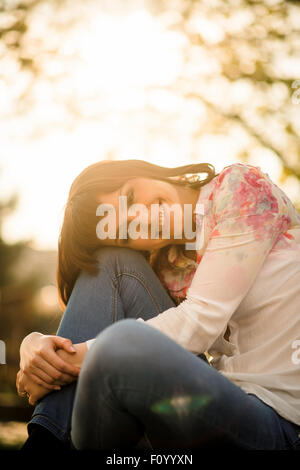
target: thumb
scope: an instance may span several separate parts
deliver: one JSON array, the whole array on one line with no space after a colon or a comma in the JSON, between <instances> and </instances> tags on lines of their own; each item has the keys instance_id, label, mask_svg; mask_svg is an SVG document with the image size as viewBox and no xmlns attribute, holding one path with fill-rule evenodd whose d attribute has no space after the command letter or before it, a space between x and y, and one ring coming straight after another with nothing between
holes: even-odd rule
<instances>
[{"instance_id":1,"label":"thumb","mask_svg":"<svg viewBox=\"0 0 300 470\"><path fill-rule=\"evenodd\" d=\"M63 338L58 336L54 336L54 343L57 348L62 349L69 353L75 353L76 351L77 350L73 347L72 342L71 340L67 338Z\"/></svg>"}]
</instances>

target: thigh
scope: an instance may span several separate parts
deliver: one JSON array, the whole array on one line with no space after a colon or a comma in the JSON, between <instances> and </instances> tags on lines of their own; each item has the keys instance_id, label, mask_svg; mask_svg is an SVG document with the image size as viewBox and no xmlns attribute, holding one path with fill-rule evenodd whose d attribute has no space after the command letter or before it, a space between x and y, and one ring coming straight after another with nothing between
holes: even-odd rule
<instances>
[{"instance_id":1,"label":"thigh","mask_svg":"<svg viewBox=\"0 0 300 470\"><path fill-rule=\"evenodd\" d=\"M59 336L70 338L74 342L82 342L94 337L105 328L118 320L126 318L136 318L140 317L146 320L173 306L174 302L168 294L153 270L141 253L132 249L119 247L103 247L95 253L99 268L97 276L83 271L78 276L68 303L57 332Z\"/></svg>"},{"instance_id":2,"label":"thigh","mask_svg":"<svg viewBox=\"0 0 300 470\"><path fill-rule=\"evenodd\" d=\"M93 276L85 272L81 272L77 279L57 332L59 336L71 339L73 343L79 343L92 338L120 319L141 317L146 320L175 305L172 301L156 275L141 253L127 248L113 247L103 247L95 254L99 267L98 275ZM63 439L67 436L70 428L74 396L76 387L76 383L63 387L60 391L52 393L43 398L35 408L31 422L43 425Z\"/></svg>"},{"instance_id":3,"label":"thigh","mask_svg":"<svg viewBox=\"0 0 300 470\"><path fill-rule=\"evenodd\" d=\"M159 331L149 325L129 319L112 325L100 334L85 359L78 383L73 418L75 440L82 443L93 442L94 448L111 448L131 445L143 429L154 448L185 448L230 447L246 449L284 449L290 447L288 423L271 408L253 395L247 394L212 367Z\"/></svg>"}]
</instances>

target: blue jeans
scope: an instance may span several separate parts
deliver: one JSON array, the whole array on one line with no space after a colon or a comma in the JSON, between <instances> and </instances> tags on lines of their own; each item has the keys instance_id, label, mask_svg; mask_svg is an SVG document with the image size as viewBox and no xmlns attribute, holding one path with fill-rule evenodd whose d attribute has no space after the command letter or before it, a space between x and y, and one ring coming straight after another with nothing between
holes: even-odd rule
<instances>
[{"instance_id":1,"label":"blue jeans","mask_svg":"<svg viewBox=\"0 0 300 470\"><path fill-rule=\"evenodd\" d=\"M300 440L297 427L277 414L275 410L254 395L246 393L207 363L204 355L196 356L156 329L135 319L140 317L146 320L171 307L174 303L141 253L127 248L113 247L104 247L97 252L100 270L96 277L83 272L79 275L57 332L59 336L70 338L74 344L98 336L86 355L78 381L44 397L36 407L28 427L35 423L44 426L62 440L69 440L71 435L74 448L104 450L134 448L141 445L151 449L185 449L217 447L248 449L300 449Z\"/></svg>"}]
</instances>

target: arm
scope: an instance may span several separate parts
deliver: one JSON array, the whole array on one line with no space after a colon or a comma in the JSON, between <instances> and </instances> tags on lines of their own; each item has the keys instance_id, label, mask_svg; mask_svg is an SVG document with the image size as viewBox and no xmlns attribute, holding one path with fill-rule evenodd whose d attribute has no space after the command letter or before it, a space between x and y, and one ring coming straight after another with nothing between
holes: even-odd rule
<instances>
[{"instance_id":1,"label":"arm","mask_svg":"<svg viewBox=\"0 0 300 470\"><path fill-rule=\"evenodd\" d=\"M46 387L32 380L32 379L27 373L20 369L17 375L16 385L19 395L24 396L27 394L30 405L35 405L38 401L49 393L54 390L60 390L61 386L55 385L53 389L49 386ZM68 352L63 349L58 349L56 352L57 355L65 364L74 366L80 369L87 350L87 347L85 342L72 345L74 351ZM76 380L76 376L71 375L64 377L64 373L60 379L61 385L65 385Z\"/></svg>"},{"instance_id":2,"label":"arm","mask_svg":"<svg viewBox=\"0 0 300 470\"><path fill-rule=\"evenodd\" d=\"M64 385L65 382L69 382L72 378L77 377L81 369L72 364L61 359L57 353L57 349L63 349L71 355L76 353L76 350L69 339L53 335L44 335L37 332L33 332L24 338L20 347L20 370L36 383L52 390L55 386Z\"/></svg>"},{"instance_id":3,"label":"arm","mask_svg":"<svg viewBox=\"0 0 300 470\"><path fill-rule=\"evenodd\" d=\"M279 235L287 230L290 224L290 219L285 213L284 208L272 192L272 182L257 168L244 165L232 165L220 174L214 197L214 211L216 223L210 236L207 246L184 301L176 307L171 308L153 318L149 319L146 323L158 329L187 349L196 354L202 353L210 348L215 341L225 330L229 320L251 287L265 260Z\"/></svg>"}]
</instances>

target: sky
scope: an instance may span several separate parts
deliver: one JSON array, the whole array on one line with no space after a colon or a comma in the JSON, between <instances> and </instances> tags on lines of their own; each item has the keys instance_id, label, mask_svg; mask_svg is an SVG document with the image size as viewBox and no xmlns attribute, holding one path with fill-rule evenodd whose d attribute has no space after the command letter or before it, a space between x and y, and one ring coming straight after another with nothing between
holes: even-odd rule
<instances>
[{"instance_id":1,"label":"sky","mask_svg":"<svg viewBox=\"0 0 300 470\"><path fill-rule=\"evenodd\" d=\"M1 141L0 164L0 197L4 199L15 192L19 193L19 204L15 213L6 220L3 226L3 236L9 242L30 238L35 249L56 249L64 208L72 181L89 164L108 158L123 159L136 158L171 167L189 163L205 162L212 163L218 173L225 166L238 161L238 154L248 145L249 137L237 127L216 135L206 133L195 145L194 133L200 126L205 126L208 118L207 111L201 103L183 99L181 95L168 89L180 74L184 65L187 41L183 34L167 27L178 21L178 14L173 11L154 17L142 6L122 14L118 11L76 12L76 8L56 14L50 2L44 4L31 15L29 31L24 45L38 55L39 72L33 83L29 73L19 69L13 57L1 57L1 67L12 78L8 85L0 81L0 135ZM254 147L250 162L258 165L276 181L279 176L281 166L272 152ZM221 31L217 24L213 27L203 20L198 26L211 44L220 39ZM215 73L217 64L212 60L202 60L197 72L200 76ZM234 91L237 101L250 90L239 84ZM72 26L59 28L60 21L68 13L72 18ZM290 197L296 196L299 188L291 181L287 188ZM16 106L17 97L29 88L29 98ZM56 29L50 19L55 13Z\"/></svg>"}]
</instances>

